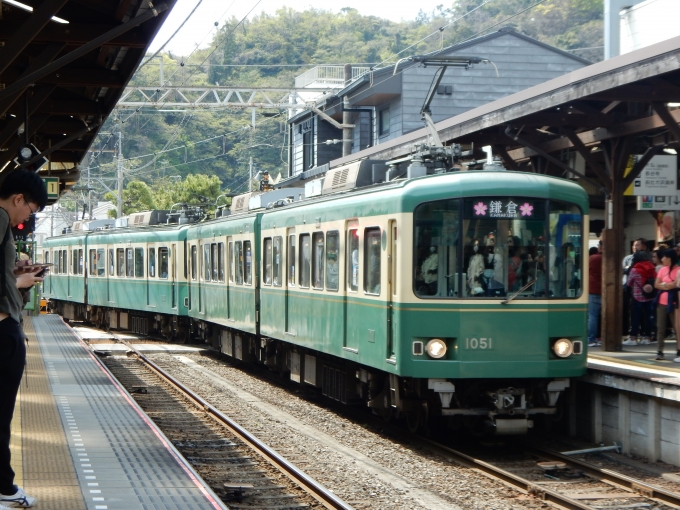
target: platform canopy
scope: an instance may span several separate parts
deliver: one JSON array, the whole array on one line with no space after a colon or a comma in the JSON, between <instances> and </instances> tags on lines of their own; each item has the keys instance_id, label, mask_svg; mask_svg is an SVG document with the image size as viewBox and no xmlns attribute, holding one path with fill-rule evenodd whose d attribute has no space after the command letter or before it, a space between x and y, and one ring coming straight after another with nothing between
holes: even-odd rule
<instances>
[{"instance_id":1,"label":"platform canopy","mask_svg":"<svg viewBox=\"0 0 680 510\"><path fill-rule=\"evenodd\" d=\"M51 162L41 172L59 178L61 191L73 185L78 179L78 167L106 118L111 112L176 0L155 1L143 0L0 0L0 169L3 173L16 168L15 160L19 149L29 141Z\"/></svg>"},{"instance_id":2,"label":"platform canopy","mask_svg":"<svg viewBox=\"0 0 680 510\"><path fill-rule=\"evenodd\" d=\"M591 196L591 205L607 206L607 220L604 232L603 323L606 350L620 349L622 333L622 271L621 260L628 251L624 246L624 192L654 155L677 150L680 144L680 36L654 45L586 67L435 124L443 143L474 143L475 150L490 144L508 170L522 170L564 177L575 177ZM331 168L362 158L391 160L411 154L415 144L425 142L426 132L422 129L331 162ZM631 164L630 155L639 155L636 164ZM585 163L577 166L577 159Z\"/></svg>"}]
</instances>

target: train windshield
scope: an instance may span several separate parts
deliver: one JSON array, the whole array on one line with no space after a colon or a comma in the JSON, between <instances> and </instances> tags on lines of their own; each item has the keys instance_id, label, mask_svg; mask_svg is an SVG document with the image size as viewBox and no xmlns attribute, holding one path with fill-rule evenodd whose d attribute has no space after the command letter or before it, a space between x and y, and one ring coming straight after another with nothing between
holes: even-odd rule
<instances>
[{"instance_id":1,"label":"train windshield","mask_svg":"<svg viewBox=\"0 0 680 510\"><path fill-rule=\"evenodd\" d=\"M504 299L512 295L516 299L566 299L579 297L582 292L583 244L583 216L578 206L554 200L502 196L443 200L421 204L414 213L414 291L419 298L489 298Z\"/></svg>"}]
</instances>

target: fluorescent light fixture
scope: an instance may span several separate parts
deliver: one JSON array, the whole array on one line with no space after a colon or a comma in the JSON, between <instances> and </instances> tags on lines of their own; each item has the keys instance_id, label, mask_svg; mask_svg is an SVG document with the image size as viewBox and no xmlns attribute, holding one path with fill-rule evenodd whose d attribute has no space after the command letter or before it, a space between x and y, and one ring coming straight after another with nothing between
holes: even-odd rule
<instances>
[{"instance_id":1,"label":"fluorescent light fixture","mask_svg":"<svg viewBox=\"0 0 680 510\"><path fill-rule=\"evenodd\" d=\"M28 12L33 12L33 7L19 2L15 0L2 0L5 4L11 5ZM58 17L54 16L50 19L58 23L64 24L68 24L70 22Z\"/></svg>"}]
</instances>

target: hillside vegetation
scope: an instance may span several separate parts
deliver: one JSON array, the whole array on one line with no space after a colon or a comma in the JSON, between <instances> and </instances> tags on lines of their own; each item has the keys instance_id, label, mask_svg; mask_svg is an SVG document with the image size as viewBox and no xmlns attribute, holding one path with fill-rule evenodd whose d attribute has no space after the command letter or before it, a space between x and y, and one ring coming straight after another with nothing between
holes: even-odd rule
<instances>
[{"instance_id":1,"label":"hillside vegetation","mask_svg":"<svg viewBox=\"0 0 680 510\"><path fill-rule=\"evenodd\" d=\"M397 23L372 16L362 16L354 9L346 8L337 13L315 8L300 12L285 7L272 15L261 13L240 24L238 19L229 19L220 29L209 48L195 51L191 56L163 54L142 67L131 80L134 85L159 85L161 60L165 81L176 85L198 85L217 84L231 86L292 87L295 77L315 65L350 63L375 66L388 65L405 56L437 50L510 25L525 34L593 61L601 60L602 52L602 0L546 0L535 6L538 0L456 0L450 7L440 6L432 13L420 12L416 20ZM281 172L285 178L287 156L285 123L287 112L260 110L256 112L256 128L251 127L251 111L230 110L208 111L204 110L166 111L143 109L138 113L119 111L108 119L93 149L113 149L117 131L122 133L126 183L140 181L148 184L153 195L167 195L168 183L180 183L190 174L203 174L219 178L222 190L242 192L247 189L249 160L253 158L255 170L267 170L274 177ZM89 161L92 175L110 178L115 176L116 165L109 150Z\"/></svg>"}]
</instances>

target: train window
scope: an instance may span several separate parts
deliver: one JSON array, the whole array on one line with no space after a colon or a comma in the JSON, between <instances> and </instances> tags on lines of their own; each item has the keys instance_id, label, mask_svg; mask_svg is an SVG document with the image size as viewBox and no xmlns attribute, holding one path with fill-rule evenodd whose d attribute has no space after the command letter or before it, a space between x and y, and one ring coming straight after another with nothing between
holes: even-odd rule
<instances>
[{"instance_id":1,"label":"train window","mask_svg":"<svg viewBox=\"0 0 680 510\"><path fill-rule=\"evenodd\" d=\"M218 245L218 281L223 282L225 281L225 275L224 242L220 242Z\"/></svg>"},{"instance_id":2,"label":"train window","mask_svg":"<svg viewBox=\"0 0 680 510\"><path fill-rule=\"evenodd\" d=\"M191 249L191 279L196 281L197 277L197 246L192 244Z\"/></svg>"},{"instance_id":3,"label":"train window","mask_svg":"<svg viewBox=\"0 0 680 510\"><path fill-rule=\"evenodd\" d=\"M229 241L228 244L228 250L229 272L229 281L234 283L235 279L235 264L234 249L233 242Z\"/></svg>"},{"instance_id":4,"label":"train window","mask_svg":"<svg viewBox=\"0 0 680 510\"><path fill-rule=\"evenodd\" d=\"M217 243L211 243L211 256L210 263L212 270L212 281L218 281L218 264Z\"/></svg>"},{"instance_id":5,"label":"train window","mask_svg":"<svg viewBox=\"0 0 680 510\"><path fill-rule=\"evenodd\" d=\"M115 266L115 264L114 249L110 249L108 250L109 264L109 276L114 276Z\"/></svg>"},{"instance_id":6,"label":"train window","mask_svg":"<svg viewBox=\"0 0 680 510\"><path fill-rule=\"evenodd\" d=\"M458 267L458 251L460 220L460 202L457 198L421 204L415 211L414 255L414 290L416 295L420 297L462 297L459 292L459 283L461 276ZM475 223L477 230L472 230L470 237L478 236L482 229L488 229L495 228L495 220L493 220L494 226L488 226L481 220L468 220L464 224Z\"/></svg>"},{"instance_id":7,"label":"train window","mask_svg":"<svg viewBox=\"0 0 680 510\"><path fill-rule=\"evenodd\" d=\"M80 275L84 274L84 250L79 248L78 253L78 274Z\"/></svg>"},{"instance_id":8,"label":"train window","mask_svg":"<svg viewBox=\"0 0 680 510\"><path fill-rule=\"evenodd\" d=\"M158 249L159 265L159 277L163 279L167 279L169 272L169 251L167 247L162 247Z\"/></svg>"},{"instance_id":9,"label":"train window","mask_svg":"<svg viewBox=\"0 0 680 510\"><path fill-rule=\"evenodd\" d=\"M327 233L326 238L326 265L325 269L326 277L326 289L332 291L337 291L339 287L339 231L332 231Z\"/></svg>"},{"instance_id":10,"label":"train window","mask_svg":"<svg viewBox=\"0 0 680 510\"><path fill-rule=\"evenodd\" d=\"M252 260L251 241L243 241L244 261L244 282L247 286L252 284Z\"/></svg>"},{"instance_id":11,"label":"train window","mask_svg":"<svg viewBox=\"0 0 680 510\"><path fill-rule=\"evenodd\" d=\"M356 292L358 291L359 266L359 244L358 229L351 229L348 233L347 251L346 255L347 265L347 287L349 291Z\"/></svg>"},{"instance_id":12,"label":"train window","mask_svg":"<svg viewBox=\"0 0 680 510\"><path fill-rule=\"evenodd\" d=\"M56 270L57 274L61 274L62 272L62 250L58 250L54 253L56 253L56 260L55 258L56 266Z\"/></svg>"},{"instance_id":13,"label":"train window","mask_svg":"<svg viewBox=\"0 0 680 510\"><path fill-rule=\"evenodd\" d=\"M290 235L288 238L288 251L287 255L288 265L288 284L291 288L295 286L295 269L296 253L295 255L296 247L296 240L295 235Z\"/></svg>"},{"instance_id":14,"label":"train window","mask_svg":"<svg viewBox=\"0 0 680 510\"><path fill-rule=\"evenodd\" d=\"M272 238L265 238L263 245L264 249L263 266L263 279L262 281L263 285L272 285L272 261L273 255Z\"/></svg>"},{"instance_id":15,"label":"train window","mask_svg":"<svg viewBox=\"0 0 680 510\"><path fill-rule=\"evenodd\" d=\"M235 283L241 285L243 284L243 259L242 242L238 241L234 243L234 259L235 279Z\"/></svg>"},{"instance_id":16,"label":"train window","mask_svg":"<svg viewBox=\"0 0 680 510\"><path fill-rule=\"evenodd\" d=\"M125 273L127 277L134 277L134 253L132 248L126 248L126 269Z\"/></svg>"},{"instance_id":17,"label":"train window","mask_svg":"<svg viewBox=\"0 0 680 510\"><path fill-rule=\"evenodd\" d=\"M364 258L364 290L367 294L380 295L381 289L381 232L380 228L367 228L364 233L365 235Z\"/></svg>"},{"instance_id":18,"label":"train window","mask_svg":"<svg viewBox=\"0 0 680 510\"><path fill-rule=\"evenodd\" d=\"M134 248L134 255L135 277L140 278L144 277L144 248Z\"/></svg>"},{"instance_id":19,"label":"train window","mask_svg":"<svg viewBox=\"0 0 680 510\"><path fill-rule=\"evenodd\" d=\"M89 275L94 276L96 276L96 250L94 249L90 249L89 252Z\"/></svg>"},{"instance_id":20,"label":"train window","mask_svg":"<svg viewBox=\"0 0 680 510\"><path fill-rule=\"evenodd\" d=\"M583 219L580 211L575 205L550 201L550 215L548 223L551 229L549 237L548 250L548 280L550 297L559 298L578 298L582 292L582 285L581 281L583 253L582 234L582 227Z\"/></svg>"},{"instance_id":21,"label":"train window","mask_svg":"<svg viewBox=\"0 0 680 510\"><path fill-rule=\"evenodd\" d=\"M97 271L97 276L105 276L105 263L106 265L105 256L105 249L99 248L97 251L96 263Z\"/></svg>"},{"instance_id":22,"label":"train window","mask_svg":"<svg viewBox=\"0 0 680 510\"><path fill-rule=\"evenodd\" d=\"M68 271L68 250L61 250L61 270L60 272L65 275Z\"/></svg>"},{"instance_id":23,"label":"train window","mask_svg":"<svg viewBox=\"0 0 680 510\"><path fill-rule=\"evenodd\" d=\"M324 251L325 241L323 232L315 232L312 236L312 286L316 289L323 290L324 286Z\"/></svg>"},{"instance_id":24,"label":"train window","mask_svg":"<svg viewBox=\"0 0 680 510\"><path fill-rule=\"evenodd\" d=\"M281 265L282 245L283 241L281 236L277 236L273 238L273 258L272 262L273 272L273 285L281 287L282 283L282 263Z\"/></svg>"},{"instance_id":25,"label":"train window","mask_svg":"<svg viewBox=\"0 0 680 510\"><path fill-rule=\"evenodd\" d=\"M46 264L50 262L50 253L49 251L45 251L44 254L44 263L46 263Z\"/></svg>"},{"instance_id":26,"label":"train window","mask_svg":"<svg viewBox=\"0 0 680 510\"><path fill-rule=\"evenodd\" d=\"M210 244L203 244L203 272L202 279L205 281L210 281L211 277L210 254Z\"/></svg>"},{"instance_id":27,"label":"train window","mask_svg":"<svg viewBox=\"0 0 680 510\"><path fill-rule=\"evenodd\" d=\"M78 274L78 250L73 248L72 253L71 274L76 275Z\"/></svg>"},{"instance_id":28,"label":"train window","mask_svg":"<svg viewBox=\"0 0 680 510\"><path fill-rule=\"evenodd\" d=\"M311 247L310 234L301 234L300 239L299 282L300 288L309 288L310 284Z\"/></svg>"},{"instance_id":29,"label":"train window","mask_svg":"<svg viewBox=\"0 0 680 510\"><path fill-rule=\"evenodd\" d=\"M155 277L156 275L155 271L156 269L156 252L155 248L149 248L148 251L148 271L149 277Z\"/></svg>"},{"instance_id":30,"label":"train window","mask_svg":"<svg viewBox=\"0 0 680 510\"><path fill-rule=\"evenodd\" d=\"M117 251L117 276L121 277L126 275L125 274L125 250L122 248L118 248Z\"/></svg>"}]
</instances>

